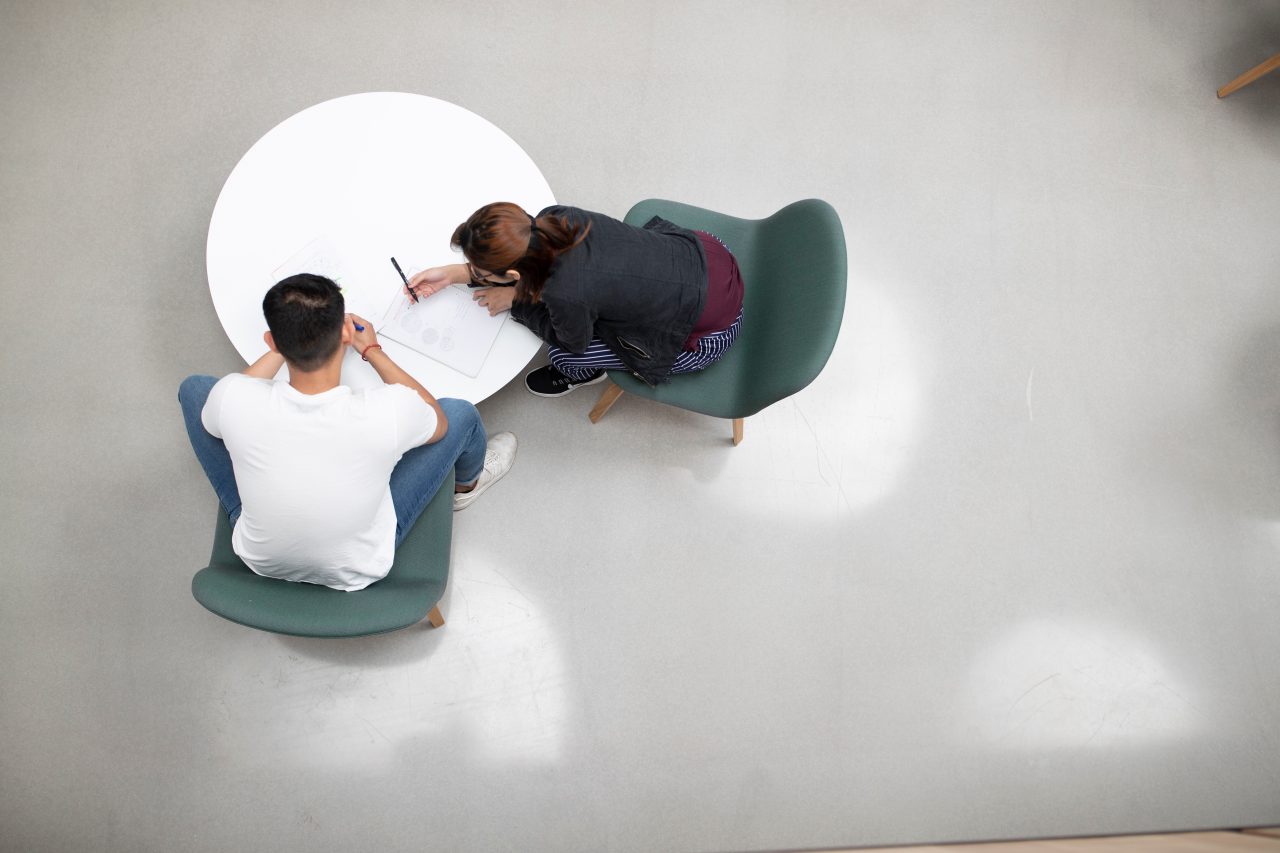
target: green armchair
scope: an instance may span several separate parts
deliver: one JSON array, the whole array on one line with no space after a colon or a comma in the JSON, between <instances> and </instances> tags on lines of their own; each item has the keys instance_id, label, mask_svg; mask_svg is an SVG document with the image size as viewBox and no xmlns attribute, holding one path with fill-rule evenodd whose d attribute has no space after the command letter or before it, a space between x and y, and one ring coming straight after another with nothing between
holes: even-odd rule
<instances>
[{"instance_id":1,"label":"green armchair","mask_svg":"<svg viewBox=\"0 0 1280 853\"><path fill-rule=\"evenodd\" d=\"M625 217L627 223L641 226L655 214L687 228L710 232L725 242L737 258L744 281L744 317L738 339L723 358L702 371L675 376L653 388L624 371L608 371L610 381L589 416L593 424L599 421L624 391L669 405L733 421L733 444L741 443L745 418L807 386L823 369L833 349L841 325L847 285L847 260L843 229L837 213L828 203L814 198L793 203L762 220L742 219L672 201L649 199L636 204Z\"/></svg>"},{"instance_id":2,"label":"green armchair","mask_svg":"<svg viewBox=\"0 0 1280 853\"><path fill-rule=\"evenodd\" d=\"M214 613L236 623L276 633L310 637L352 637L389 632L416 624L426 617L435 628L445 624L437 605L444 592L448 577L452 526L453 475L451 471L396 552L389 575L360 591L345 592L318 585L267 578L253 573L231 550L231 525L220 507L209 565L195 574L191 591L198 602Z\"/></svg>"}]
</instances>

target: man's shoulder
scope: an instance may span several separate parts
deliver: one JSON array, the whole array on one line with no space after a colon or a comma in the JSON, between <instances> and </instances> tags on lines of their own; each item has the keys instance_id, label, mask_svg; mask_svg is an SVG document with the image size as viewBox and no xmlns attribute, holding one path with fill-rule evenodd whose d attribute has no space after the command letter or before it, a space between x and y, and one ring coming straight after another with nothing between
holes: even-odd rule
<instances>
[{"instance_id":1,"label":"man's shoulder","mask_svg":"<svg viewBox=\"0 0 1280 853\"><path fill-rule=\"evenodd\" d=\"M224 376L216 382L210 391L201 415L204 426L211 434L227 440L226 429L236 430L238 424L244 424L246 419L255 420L255 413L264 408L271 391L271 382L236 373Z\"/></svg>"},{"instance_id":2,"label":"man's shoulder","mask_svg":"<svg viewBox=\"0 0 1280 853\"><path fill-rule=\"evenodd\" d=\"M263 379L251 376L241 372L236 372L224 376L214 384L219 385L270 388L275 382L275 380L269 379Z\"/></svg>"},{"instance_id":3,"label":"man's shoulder","mask_svg":"<svg viewBox=\"0 0 1280 853\"><path fill-rule=\"evenodd\" d=\"M223 400L232 399L245 401L260 397L264 398L269 396L275 383L274 380L266 380L249 376L242 373L233 373L224 376L216 382L210 396L216 395Z\"/></svg>"}]
</instances>

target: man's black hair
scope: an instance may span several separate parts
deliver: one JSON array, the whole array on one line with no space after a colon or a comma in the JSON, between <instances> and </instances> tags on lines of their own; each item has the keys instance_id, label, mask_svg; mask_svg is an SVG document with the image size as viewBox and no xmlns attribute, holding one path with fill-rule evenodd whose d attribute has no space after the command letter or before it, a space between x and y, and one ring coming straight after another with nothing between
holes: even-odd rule
<instances>
[{"instance_id":1,"label":"man's black hair","mask_svg":"<svg viewBox=\"0 0 1280 853\"><path fill-rule=\"evenodd\" d=\"M280 281L269 290L263 300L263 312L277 348L289 364L302 371L313 371L321 367L341 345L341 335L345 314L344 298L336 283L323 276L305 273L291 276Z\"/></svg>"}]
</instances>

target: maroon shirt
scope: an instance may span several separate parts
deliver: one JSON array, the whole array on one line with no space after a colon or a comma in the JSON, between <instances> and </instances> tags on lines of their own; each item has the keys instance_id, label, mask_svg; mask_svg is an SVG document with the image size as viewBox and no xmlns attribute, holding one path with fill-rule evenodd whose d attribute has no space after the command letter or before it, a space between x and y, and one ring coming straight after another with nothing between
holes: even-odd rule
<instances>
[{"instance_id":1,"label":"maroon shirt","mask_svg":"<svg viewBox=\"0 0 1280 853\"><path fill-rule=\"evenodd\" d=\"M702 336L725 329L733 324L742 309L743 297L743 283L737 262L727 248L715 237L705 232L695 231L702 244L707 264L707 292L703 310L683 348L687 351L696 351Z\"/></svg>"}]
</instances>

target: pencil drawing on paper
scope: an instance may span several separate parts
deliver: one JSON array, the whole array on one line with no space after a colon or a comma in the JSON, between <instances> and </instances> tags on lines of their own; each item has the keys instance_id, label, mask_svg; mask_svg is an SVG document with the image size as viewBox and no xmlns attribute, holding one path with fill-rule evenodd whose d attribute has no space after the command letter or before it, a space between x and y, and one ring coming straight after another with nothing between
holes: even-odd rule
<instances>
[{"instance_id":1,"label":"pencil drawing on paper","mask_svg":"<svg viewBox=\"0 0 1280 853\"><path fill-rule=\"evenodd\" d=\"M388 310L378 333L383 336L439 361L469 376L477 376L507 316L491 317L486 309L476 303L464 288L449 287L414 303L402 294L397 294Z\"/></svg>"}]
</instances>

